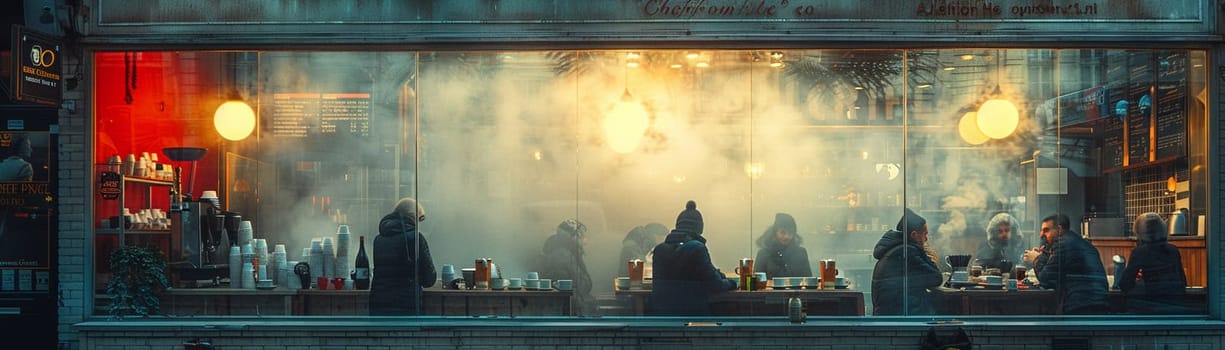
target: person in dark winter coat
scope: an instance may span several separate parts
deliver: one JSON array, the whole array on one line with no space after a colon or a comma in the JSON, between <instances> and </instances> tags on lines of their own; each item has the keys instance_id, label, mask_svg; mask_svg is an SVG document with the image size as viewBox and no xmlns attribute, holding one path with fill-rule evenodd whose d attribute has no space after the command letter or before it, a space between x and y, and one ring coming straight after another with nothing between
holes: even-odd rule
<instances>
[{"instance_id":1,"label":"person in dark winter coat","mask_svg":"<svg viewBox=\"0 0 1225 350\"><path fill-rule=\"evenodd\" d=\"M1005 213L997 213L989 220L986 230L988 239L981 244L974 258L973 264L985 268L997 268L1004 272L1010 272L1015 264L1020 263L1025 250L1024 239L1019 230L1019 223L1012 215Z\"/></svg>"},{"instance_id":2,"label":"person in dark winter coat","mask_svg":"<svg viewBox=\"0 0 1225 350\"><path fill-rule=\"evenodd\" d=\"M1069 231L1070 220L1064 214L1054 214L1043 219L1040 230L1054 241L1047 263L1041 270L1038 277L1041 288L1056 289L1058 297L1059 309L1062 314L1103 314L1109 310L1107 298L1108 287L1103 266L1097 249L1089 242L1079 235Z\"/></svg>"},{"instance_id":3,"label":"person in dark winter coat","mask_svg":"<svg viewBox=\"0 0 1225 350\"><path fill-rule=\"evenodd\" d=\"M379 224L379 235L373 240L373 267L371 288L369 298L369 315L421 315L421 289L433 286L438 278L427 241L418 230L418 224L425 219L425 210L414 198L404 198L399 201L393 211L382 218Z\"/></svg>"},{"instance_id":4,"label":"person in dark winter coat","mask_svg":"<svg viewBox=\"0 0 1225 350\"><path fill-rule=\"evenodd\" d=\"M777 213L774 222L758 239L756 243L760 248L756 256L754 272L765 272L768 278L779 277L811 277L812 273L807 250L800 246L802 239L798 236L795 220L791 215L784 213Z\"/></svg>"},{"instance_id":5,"label":"person in dark winter coat","mask_svg":"<svg viewBox=\"0 0 1225 350\"><path fill-rule=\"evenodd\" d=\"M650 309L652 315L683 315L690 316L711 314L709 304L709 295L735 289L735 282L727 277L713 265L702 233L704 224L701 213L696 209L696 203L691 200L686 203L686 209L678 215L675 229L653 251L653 273L654 283L651 294Z\"/></svg>"},{"instance_id":6,"label":"person in dark winter coat","mask_svg":"<svg viewBox=\"0 0 1225 350\"><path fill-rule=\"evenodd\" d=\"M647 257L657 244L658 245L669 232L667 228L661 224L657 223L651 223L646 225L636 227L629 232L623 240L620 255L618 262L619 268L619 276L629 276L628 266L627 262L635 259L648 260Z\"/></svg>"},{"instance_id":7,"label":"person in dark winter coat","mask_svg":"<svg viewBox=\"0 0 1225 350\"><path fill-rule=\"evenodd\" d=\"M1126 266L1118 284L1126 296L1127 308L1129 312L1148 314L1172 314L1189 312L1183 305L1186 283L1186 278L1179 249L1168 242L1167 225L1158 214L1150 212L1138 215L1134 225L1134 231L1139 239L1138 245L1131 253Z\"/></svg>"},{"instance_id":8,"label":"person in dark winter coat","mask_svg":"<svg viewBox=\"0 0 1225 350\"><path fill-rule=\"evenodd\" d=\"M936 313L936 308L926 289L938 287L943 281L939 268L924 250L924 246L928 238L928 231L925 219L908 208L895 229L885 232L874 248L873 255L877 260L872 277L871 295L874 315L930 315Z\"/></svg>"},{"instance_id":9,"label":"person in dark winter coat","mask_svg":"<svg viewBox=\"0 0 1225 350\"><path fill-rule=\"evenodd\" d=\"M567 219L558 224L554 234L547 238L543 246L541 263L538 269L541 278L547 278L555 280L573 280L574 286L574 295L579 315L593 315L596 307L595 301L591 294L592 286L592 279L585 264L583 247L586 241L587 227L583 223L573 219Z\"/></svg>"}]
</instances>

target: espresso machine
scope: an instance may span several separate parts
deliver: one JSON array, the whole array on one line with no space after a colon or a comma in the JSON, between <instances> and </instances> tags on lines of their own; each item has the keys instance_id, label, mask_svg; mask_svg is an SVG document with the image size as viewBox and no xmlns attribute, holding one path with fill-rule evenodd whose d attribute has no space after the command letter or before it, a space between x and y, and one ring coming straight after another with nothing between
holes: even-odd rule
<instances>
[{"instance_id":1,"label":"espresso machine","mask_svg":"<svg viewBox=\"0 0 1225 350\"><path fill-rule=\"evenodd\" d=\"M180 188L182 167L176 167L170 193L171 245L168 263L175 287L198 287L200 281L208 281L212 285L220 285L221 279L229 276L228 264L218 264L222 259L218 258L218 247L222 245L222 233L225 232L226 214L219 206L220 202L208 201L192 201L190 193L194 184L195 162L205 156L205 150L201 148L176 147L163 149L163 153L172 161L187 161L192 163L192 177L185 195ZM236 236L237 223L233 234Z\"/></svg>"}]
</instances>

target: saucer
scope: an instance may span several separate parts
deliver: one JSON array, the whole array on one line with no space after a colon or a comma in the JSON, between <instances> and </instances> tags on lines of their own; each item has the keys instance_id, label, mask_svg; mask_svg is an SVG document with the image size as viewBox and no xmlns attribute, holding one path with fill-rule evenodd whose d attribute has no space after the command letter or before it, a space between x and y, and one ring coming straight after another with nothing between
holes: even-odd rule
<instances>
[{"instance_id":1,"label":"saucer","mask_svg":"<svg viewBox=\"0 0 1225 350\"><path fill-rule=\"evenodd\" d=\"M277 286L275 285L265 286L261 286L257 285L256 288L256 289L261 290L272 290L277 288Z\"/></svg>"},{"instance_id":2,"label":"saucer","mask_svg":"<svg viewBox=\"0 0 1225 350\"><path fill-rule=\"evenodd\" d=\"M850 286L848 285L837 285L836 284L835 289L846 289Z\"/></svg>"}]
</instances>

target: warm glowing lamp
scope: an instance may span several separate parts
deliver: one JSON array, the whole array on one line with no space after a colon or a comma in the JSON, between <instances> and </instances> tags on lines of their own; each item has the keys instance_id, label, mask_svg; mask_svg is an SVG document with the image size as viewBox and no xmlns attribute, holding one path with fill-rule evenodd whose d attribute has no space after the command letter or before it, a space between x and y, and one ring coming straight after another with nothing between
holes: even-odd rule
<instances>
[{"instance_id":1,"label":"warm glowing lamp","mask_svg":"<svg viewBox=\"0 0 1225 350\"><path fill-rule=\"evenodd\" d=\"M1011 101L1001 98L994 98L987 101L978 109L976 118L978 126L984 135L994 139L1002 139L1012 134L1016 129L1019 123L1019 113L1017 108Z\"/></svg>"},{"instance_id":2,"label":"warm glowing lamp","mask_svg":"<svg viewBox=\"0 0 1225 350\"><path fill-rule=\"evenodd\" d=\"M233 141L239 141L244 139L252 133L255 127L255 114L253 110L246 102L239 100L229 100L219 106L214 115L214 127L223 138Z\"/></svg>"},{"instance_id":3,"label":"warm glowing lamp","mask_svg":"<svg viewBox=\"0 0 1225 350\"><path fill-rule=\"evenodd\" d=\"M621 100L613 106L611 110L604 116L603 127L608 145L615 152L624 154L634 151L642 139L649 125L649 117L644 107L639 103L626 91Z\"/></svg>"},{"instance_id":4,"label":"warm glowing lamp","mask_svg":"<svg viewBox=\"0 0 1225 350\"><path fill-rule=\"evenodd\" d=\"M959 123L958 130L961 137L964 141L972 145L980 145L991 139L987 135L983 134L978 124L977 118L978 112L971 111L964 114Z\"/></svg>"}]
</instances>

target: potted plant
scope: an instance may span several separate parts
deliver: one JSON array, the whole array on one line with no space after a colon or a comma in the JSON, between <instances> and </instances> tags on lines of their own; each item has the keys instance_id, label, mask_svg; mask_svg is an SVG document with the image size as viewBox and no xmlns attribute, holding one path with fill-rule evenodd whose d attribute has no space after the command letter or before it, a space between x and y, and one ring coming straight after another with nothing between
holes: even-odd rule
<instances>
[{"instance_id":1,"label":"potted plant","mask_svg":"<svg viewBox=\"0 0 1225 350\"><path fill-rule=\"evenodd\" d=\"M112 277L106 288L106 293L111 300L109 311L114 316L134 315L147 316L158 313L160 309L160 301L158 293L169 287L169 280L166 274L167 265L165 256L158 250L139 246L123 246L110 253L110 266Z\"/></svg>"}]
</instances>

